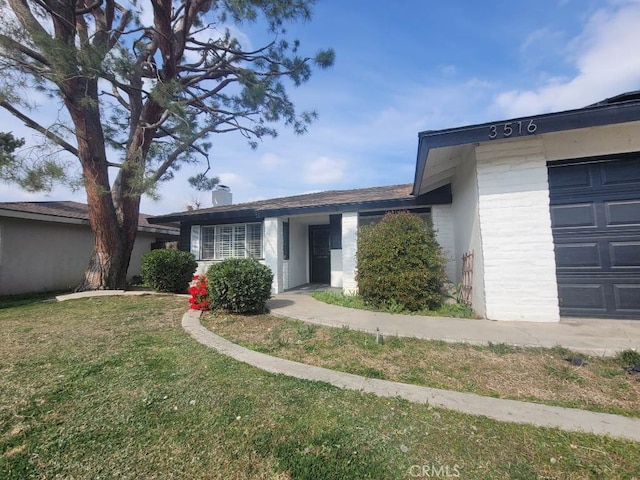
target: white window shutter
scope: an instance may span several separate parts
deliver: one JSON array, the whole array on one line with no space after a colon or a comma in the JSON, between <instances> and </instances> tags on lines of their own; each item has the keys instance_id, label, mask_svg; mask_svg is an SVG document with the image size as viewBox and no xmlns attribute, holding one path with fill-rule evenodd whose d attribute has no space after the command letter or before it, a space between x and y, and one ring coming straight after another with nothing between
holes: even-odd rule
<instances>
[{"instance_id":1,"label":"white window shutter","mask_svg":"<svg viewBox=\"0 0 640 480\"><path fill-rule=\"evenodd\" d=\"M198 225L191 226L190 245L190 249L191 253L195 256L196 260L200 260L200 226Z\"/></svg>"}]
</instances>

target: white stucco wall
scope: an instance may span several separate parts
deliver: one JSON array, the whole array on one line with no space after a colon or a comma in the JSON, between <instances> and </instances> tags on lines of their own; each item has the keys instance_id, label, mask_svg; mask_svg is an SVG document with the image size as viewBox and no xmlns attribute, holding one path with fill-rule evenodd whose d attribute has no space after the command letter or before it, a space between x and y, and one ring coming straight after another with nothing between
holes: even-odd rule
<instances>
[{"instance_id":1,"label":"white stucco wall","mask_svg":"<svg viewBox=\"0 0 640 480\"><path fill-rule=\"evenodd\" d=\"M536 321L559 321L559 313L553 240L551 228L546 160L542 139L535 137L480 145L476 150L478 191L479 197L478 212L481 230L486 304L486 317L493 320Z\"/></svg>"},{"instance_id":2,"label":"white stucco wall","mask_svg":"<svg viewBox=\"0 0 640 480\"><path fill-rule=\"evenodd\" d=\"M357 292L357 284L355 279L356 269L357 236L358 222L358 212L346 212L342 214L342 255L343 277L343 290L345 294L352 294Z\"/></svg>"},{"instance_id":3,"label":"white stucco wall","mask_svg":"<svg viewBox=\"0 0 640 480\"><path fill-rule=\"evenodd\" d=\"M308 283L309 274L308 245L308 226L298 221L294 218L291 218L290 223L289 237L290 241L288 268L288 288L293 288Z\"/></svg>"},{"instance_id":4,"label":"white stucco wall","mask_svg":"<svg viewBox=\"0 0 640 480\"><path fill-rule=\"evenodd\" d=\"M93 235L88 225L8 218L1 218L0 223L0 295L8 295L56 290L73 289L79 283L86 268L93 248ZM141 255L151 250L151 245L155 240L155 235L139 232L133 250L127 278L140 274Z\"/></svg>"},{"instance_id":5,"label":"white stucco wall","mask_svg":"<svg viewBox=\"0 0 640 480\"><path fill-rule=\"evenodd\" d=\"M456 256L453 225L453 209L451 205L436 205L431 208L431 217L433 226L437 240L442 249L443 254L447 260L445 270L448 280L454 283L457 283Z\"/></svg>"},{"instance_id":6,"label":"white stucco wall","mask_svg":"<svg viewBox=\"0 0 640 480\"><path fill-rule=\"evenodd\" d=\"M342 249L332 249L330 253L331 272L330 286L336 288L343 288L343 266Z\"/></svg>"},{"instance_id":7,"label":"white stucco wall","mask_svg":"<svg viewBox=\"0 0 640 480\"><path fill-rule=\"evenodd\" d=\"M263 247L264 263L271 269L273 276L272 290L274 294L280 293L284 290L283 285L283 235L282 220L275 217L265 218L263 226Z\"/></svg>"},{"instance_id":8,"label":"white stucco wall","mask_svg":"<svg viewBox=\"0 0 640 480\"><path fill-rule=\"evenodd\" d=\"M473 252L472 306L475 312L482 317L486 316L483 267L482 245L478 212L478 190L476 170L476 161L473 151L456 168L456 173L452 183L453 202L451 208L453 216L455 255L455 283L460 283L462 279L462 260L464 253Z\"/></svg>"}]
</instances>

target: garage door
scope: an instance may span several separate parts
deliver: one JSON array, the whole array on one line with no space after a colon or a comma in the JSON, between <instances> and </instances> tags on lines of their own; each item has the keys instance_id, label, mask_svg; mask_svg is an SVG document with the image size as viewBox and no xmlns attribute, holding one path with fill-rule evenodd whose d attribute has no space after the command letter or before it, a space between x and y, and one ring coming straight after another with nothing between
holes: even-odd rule
<instances>
[{"instance_id":1,"label":"garage door","mask_svg":"<svg viewBox=\"0 0 640 480\"><path fill-rule=\"evenodd\" d=\"M561 316L579 316L640 319L640 153L636 155L549 163L549 175L551 214Z\"/></svg>"}]
</instances>

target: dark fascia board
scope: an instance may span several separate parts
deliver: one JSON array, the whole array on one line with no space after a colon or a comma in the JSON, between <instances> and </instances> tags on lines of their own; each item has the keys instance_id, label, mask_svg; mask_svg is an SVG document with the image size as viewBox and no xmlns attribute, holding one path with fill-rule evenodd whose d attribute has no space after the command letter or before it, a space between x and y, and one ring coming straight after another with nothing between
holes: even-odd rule
<instances>
[{"instance_id":1,"label":"dark fascia board","mask_svg":"<svg viewBox=\"0 0 640 480\"><path fill-rule=\"evenodd\" d=\"M186 216L178 215L161 216L148 218L149 223L159 223L171 221L179 221L191 224L208 223L231 223L235 222L242 223L261 221L263 218L328 213L338 213L373 209L382 210L410 208L428 205L448 204L452 202L451 185L446 185L424 195L402 199L394 199L352 203L320 205L259 210L251 209L228 210L221 212L207 212L200 215L192 213Z\"/></svg>"},{"instance_id":2,"label":"dark fascia board","mask_svg":"<svg viewBox=\"0 0 640 480\"><path fill-rule=\"evenodd\" d=\"M419 183L422 179L426 165L429 150L436 148L502 140L507 139L501 134L505 124L510 124L515 133L507 138L517 138L598 126L625 123L640 120L640 101L610 105L604 105L598 104L585 108L560 112L522 117L474 125L434 131L426 131L419 133L419 141L413 191L413 195L417 195L419 191ZM531 121L536 127L535 132L530 133L526 130ZM497 134L495 138L490 137L494 125L497 129ZM522 125L522 130L519 134L517 125Z\"/></svg>"},{"instance_id":3,"label":"dark fascia board","mask_svg":"<svg viewBox=\"0 0 640 480\"><path fill-rule=\"evenodd\" d=\"M43 213L26 212L19 210L10 210L0 208L0 217L13 218L21 220L31 220L54 223L79 225L86 226L90 226L89 218L68 217ZM163 236L163 238L172 239L179 238L179 229L174 227L169 227L165 225L153 226L138 225L137 232L151 233Z\"/></svg>"}]
</instances>

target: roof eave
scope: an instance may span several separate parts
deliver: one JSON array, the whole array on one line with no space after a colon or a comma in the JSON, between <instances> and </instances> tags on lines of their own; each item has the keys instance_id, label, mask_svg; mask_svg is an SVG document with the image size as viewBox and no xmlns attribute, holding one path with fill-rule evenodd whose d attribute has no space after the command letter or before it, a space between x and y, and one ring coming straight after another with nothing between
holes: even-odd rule
<instances>
[{"instance_id":1,"label":"roof eave","mask_svg":"<svg viewBox=\"0 0 640 480\"><path fill-rule=\"evenodd\" d=\"M146 219L151 223L161 223L169 221L180 221L194 223L201 221L227 220L234 218L241 218L245 220L250 217L259 220L270 217L274 217L343 212L377 209L409 208L423 206L427 204L436 204L451 203L450 188L435 192L430 198L410 196L404 198L397 198L373 200L358 202L351 202L302 206L298 207L287 207L263 209L247 209L229 210L222 212L206 212L200 213L190 212L186 215L174 214L163 216L158 216Z\"/></svg>"},{"instance_id":2,"label":"roof eave","mask_svg":"<svg viewBox=\"0 0 640 480\"><path fill-rule=\"evenodd\" d=\"M418 133L419 140L412 195L418 195L430 149L436 148L486 142L499 139L516 138L541 135L563 131L631 122L640 120L640 101L609 105L595 105L579 109L524 117L520 117L498 121L434 131L430 130ZM492 137L493 127L502 127L510 123L514 133L507 137L499 135ZM516 129L515 125L521 125L522 129ZM536 127L533 131L530 125Z\"/></svg>"}]
</instances>

